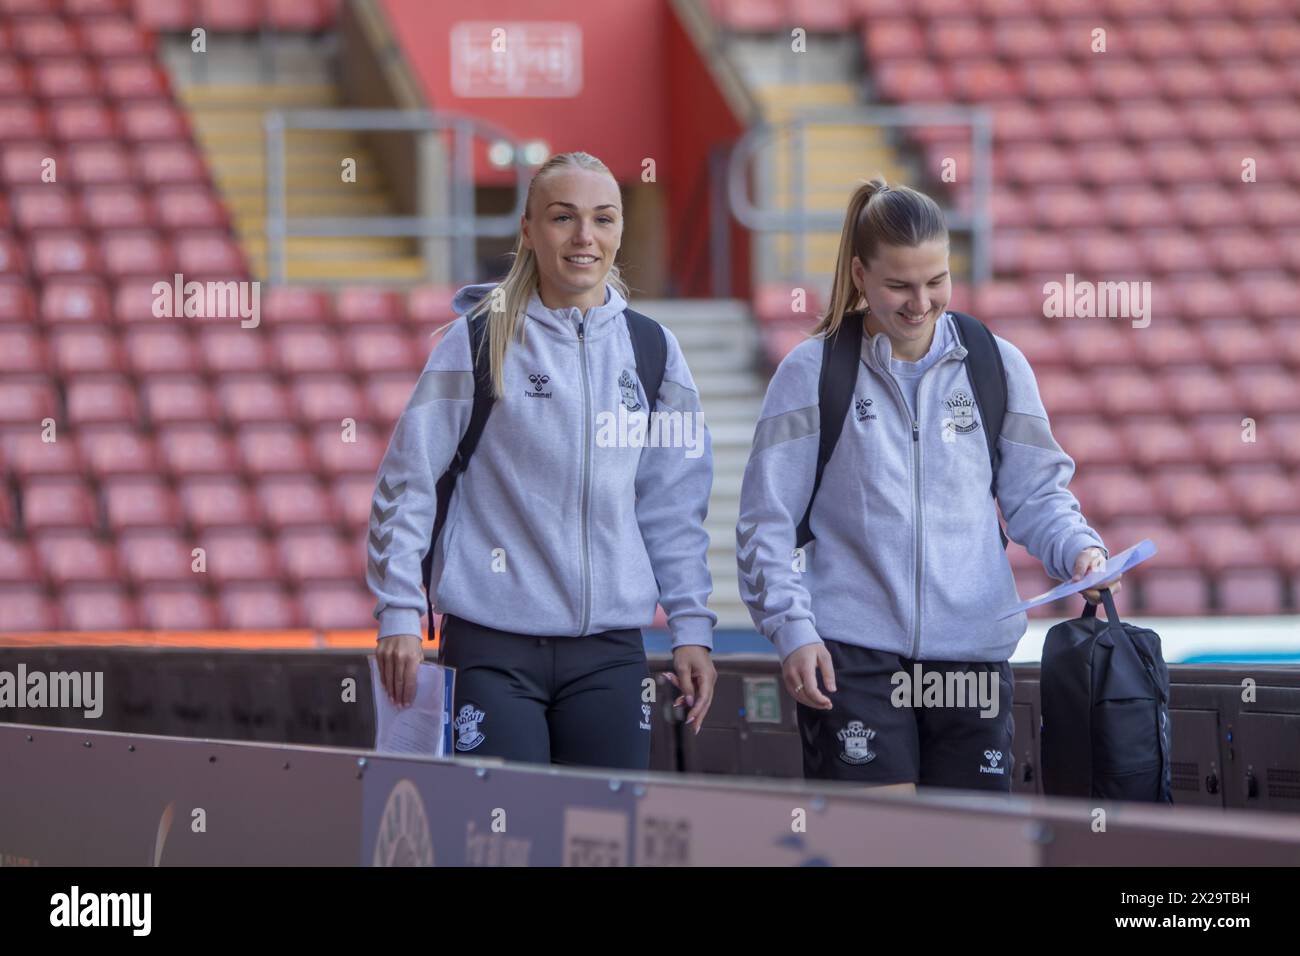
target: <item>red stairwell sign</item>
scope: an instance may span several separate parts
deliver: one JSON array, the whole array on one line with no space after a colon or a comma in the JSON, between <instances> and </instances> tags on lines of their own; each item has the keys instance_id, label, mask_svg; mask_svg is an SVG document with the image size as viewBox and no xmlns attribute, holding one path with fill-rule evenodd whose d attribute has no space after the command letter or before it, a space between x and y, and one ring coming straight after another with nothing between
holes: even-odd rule
<instances>
[{"instance_id":1,"label":"red stairwell sign","mask_svg":"<svg viewBox=\"0 0 1300 956\"><path fill-rule=\"evenodd\" d=\"M464 22L453 25L450 32L450 75L452 89L456 96L469 98L572 97L579 95L582 88L582 29L577 23L535 21L502 23L498 22Z\"/></svg>"}]
</instances>

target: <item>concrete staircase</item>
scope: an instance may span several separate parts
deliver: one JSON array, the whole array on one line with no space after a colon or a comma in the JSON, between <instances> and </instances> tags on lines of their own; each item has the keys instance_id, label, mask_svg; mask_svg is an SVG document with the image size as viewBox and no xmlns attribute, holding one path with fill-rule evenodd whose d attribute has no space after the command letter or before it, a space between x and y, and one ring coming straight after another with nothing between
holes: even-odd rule
<instances>
[{"instance_id":1,"label":"concrete staircase","mask_svg":"<svg viewBox=\"0 0 1300 956\"><path fill-rule=\"evenodd\" d=\"M172 40L163 45L163 55L181 104L188 110L196 138L224 200L232 212L235 231L254 277L267 279L267 245L265 235L266 178L263 118L267 110L337 108L344 105L333 78L334 48L329 38L282 36L270 50L251 38L222 35L214 37L200 62L185 40ZM286 205L289 216L374 216L398 213L379 167L360 134L346 131L290 130L285 137ZM421 279L425 267L414 239L373 237L296 237L286 242L287 278L319 283L377 280L402 282ZM356 160L356 182L343 182L341 164L345 157Z\"/></svg>"},{"instance_id":2,"label":"concrete staircase","mask_svg":"<svg viewBox=\"0 0 1300 956\"><path fill-rule=\"evenodd\" d=\"M634 301L633 306L664 324L678 338L699 391L712 442L714 461L714 479L706 525L711 541L708 560L713 579L712 609L719 615L718 627L752 629L752 621L740 597L737 579L735 540L741 483L768 378L756 371L759 349L757 334L747 304L732 300L675 300Z\"/></svg>"}]
</instances>

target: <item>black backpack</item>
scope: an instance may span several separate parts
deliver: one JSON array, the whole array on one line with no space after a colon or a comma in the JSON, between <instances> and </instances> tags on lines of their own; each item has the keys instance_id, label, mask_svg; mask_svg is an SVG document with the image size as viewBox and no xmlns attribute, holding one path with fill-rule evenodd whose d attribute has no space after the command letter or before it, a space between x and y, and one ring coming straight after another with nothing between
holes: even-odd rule
<instances>
[{"instance_id":1,"label":"black backpack","mask_svg":"<svg viewBox=\"0 0 1300 956\"><path fill-rule=\"evenodd\" d=\"M487 314L480 314L469 321L470 346L475 368L475 386L471 419L449 466L436 483L437 507L428 549L422 560L422 577L426 590L426 605L430 630L433 625L432 593L430 585L434 548L445 522L450 499L458 478L466 469L470 458L475 450L494 403L488 352L484 342L487 325ZM625 307L624 313L633 348L637 373L646 394L649 414L654 412L667 361L667 340L662 326L657 321Z\"/></svg>"},{"instance_id":2,"label":"black backpack","mask_svg":"<svg viewBox=\"0 0 1300 956\"><path fill-rule=\"evenodd\" d=\"M860 363L864 311L856 310L846 313L835 335L824 340L819 385L820 439L813 489L805 512L796 532L796 545L801 548L814 538L809 525L812 509L824 472L840 436L855 389ZM959 341L969 351L964 361L983 423L993 475L990 492L996 502L996 478L1000 456L997 445L1006 411L1007 387L1005 368L993 333L980 321L964 313L945 310L955 318ZM999 522L999 530L1004 549L1008 540Z\"/></svg>"},{"instance_id":3,"label":"black backpack","mask_svg":"<svg viewBox=\"0 0 1300 956\"><path fill-rule=\"evenodd\" d=\"M1172 794L1168 673L1157 632L1121 622L1110 589L1101 590L1107 618L1098 620L1096 606L1088 603L1079 618L1058 623L1048 631L1042 653L1040 687L1042 713L1040 747L1044 792L1049 795L1167 803L1173 803Z\"/></svg>"}]
</instances>

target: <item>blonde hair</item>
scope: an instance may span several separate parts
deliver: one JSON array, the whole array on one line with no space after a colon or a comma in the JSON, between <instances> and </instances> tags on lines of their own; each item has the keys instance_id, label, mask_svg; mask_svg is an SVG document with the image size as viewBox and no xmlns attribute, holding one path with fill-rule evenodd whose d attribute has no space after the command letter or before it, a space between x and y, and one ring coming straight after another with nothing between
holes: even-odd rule
<instances>
[{"instance_id":1,"label":"blonde hair","mask_svg":"<svg viewBox=\"0 0 1300 956\"><path fill-rule=\"evenodd\" d=\"M522 230L517 238L511 267L499 284L488 292L466 315L467 322L482 314L487 314L487 326L482 347L488 349L493 395L499 399L504 396L504 362L510 339L517 338L522 343L524 334L523 317L531 297L538 288L539 276L536 257L532 249L524 247ZM572 151L552 156L535 172L528 186L524 217L531 220L534 189L539 180L558 171L578 169L602 173L613 178L612 173L602 161L586 152ZM627 300L630 293L617 265L612 265L605 279Z\"/></svg>"},{"instance_id":2,"label":"blonde hair","mask_svg":"<svg viewBox=\"0 0 1300 956\"><path fill-rule=\"evenodd\" d=\"M863 304L863 295L852 279L852 260L856 255L866 267L875 256L881 244L906 247L914 247L935 239L947 239L948 233L942 212L930 196L905 186L891 187L879 176L857 186L850 200L841 235L827 311L821 317L812 332L814 336L829 337L837 332L845 314Z\"/></svg>"}]
</instances>

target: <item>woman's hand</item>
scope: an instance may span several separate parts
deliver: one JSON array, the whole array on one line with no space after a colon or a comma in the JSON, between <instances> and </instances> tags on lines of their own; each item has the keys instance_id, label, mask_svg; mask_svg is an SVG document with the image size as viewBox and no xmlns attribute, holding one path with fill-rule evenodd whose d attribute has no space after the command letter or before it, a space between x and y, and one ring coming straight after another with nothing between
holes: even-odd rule
<instances>
[{"instance_id":1,"label":"woman's hand","mask_svg":"<svg viewBox=\"0 0 1300 956\"><path fill-rule=\"evenodd\" d=\"M1076 559L1072 581L1078 581L1091 572L1104 568L1106 561L1105 553L1100 549L1095 547L1089 547L1082 550ZM1102 598L1100 592L1102 588L1109 588L1113 595L1121 589L1122 574L1111 581L1101 585L1097 588L1083 591L1083 595L1088 602L1094 604L1101 602Z\"/></svg>"},{"instance_id":2,"label":"woman's hand","mask_svg":"<svg viewBox=\"0 0 1300 956\"><path fill-rule=\"evenodd\" d=\"M421 635L396 635L379 639L376 656L383 686L389 696L397 706L407 706L413 702L415 696L418 667L424 658Z\"/></svg>"},{"instance_id":3,"label":"woman's hand","mask_svg":"<svg viewBox=\"0 0 1300 956\"><path fill-rule=\"evenodd\" d=\"M700 645L682 645L673 649L674 672L667 672L665 676L682 694L674 700L674 706L686 705L690 710L685 724L695 724L695 734L699 733L703 720L711 705L717 676L708 648Z\"/></svg>"},{"instance_id":4,"label":"woman's hand","mask_svg":"<svg viewBox=\"0 0 1300 956\"><path fill-rule=\"evenodd\" d=\"M822 693L818 686L817 671L821 673L822 683L828 692L834 693L836 688L834 671L831 656L824 643L819 642L802 646L790 654L782 663L783 678L788 692L799 702L816 709L829 710L833 707L831 700Z\"/></svg>"}]
</instances>

